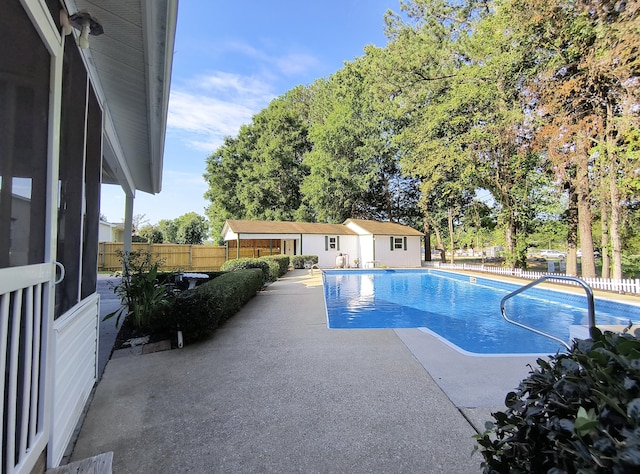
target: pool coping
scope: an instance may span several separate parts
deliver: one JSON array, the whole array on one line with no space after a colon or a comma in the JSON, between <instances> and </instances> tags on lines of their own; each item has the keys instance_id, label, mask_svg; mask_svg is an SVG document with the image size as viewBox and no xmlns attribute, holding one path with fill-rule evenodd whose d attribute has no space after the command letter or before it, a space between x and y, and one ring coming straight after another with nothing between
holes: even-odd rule
<instances>
[{"instance_id":1,"label":"pool coping","mask_svg":"<svg viewBox=\"0 0 640 474\"><path fill-rule=\"evenodd\" d=\"M524 286L534 280L524 278L520 278L513 276L479 272L470 270L436 268L424 267L421 270L429 270L466 275L471 275L490 280L496 280ZM592 289L595 298L640 307L640 295L636 294L618 293L601 290ZM585 294L582 288L557 282L547 281L539 285L538 288L559 292L571 293L584 296Z\"/></svg>"},{"instance_id":2,"label":"pool coping","mask_svg":"<svg viewBox=\"0 0 640 474\"><path fill-rule=\"evenodd\" d=\"M547 360L550 354L529 354L515 355L493 354L476 354L461 350L430 331L422 328L398 328L393 330L409 351L477 432L482 433L485 429L485 423L493 420L491 413L506 410L504 401L507 394L517 389L519 383L529 375L539 359ZM481 277L490 280L496 280L524 286L531 280L508 276L469 271L438 269L436 271ZM615 294L599 290L593 290L595 298L636 306L640 306L640 295ZM545 281L539 288L584 295L582 288ZM401 268L392 268L398 270L430 270L424 267L415 269Z\"/></svg>"}]
</instances>

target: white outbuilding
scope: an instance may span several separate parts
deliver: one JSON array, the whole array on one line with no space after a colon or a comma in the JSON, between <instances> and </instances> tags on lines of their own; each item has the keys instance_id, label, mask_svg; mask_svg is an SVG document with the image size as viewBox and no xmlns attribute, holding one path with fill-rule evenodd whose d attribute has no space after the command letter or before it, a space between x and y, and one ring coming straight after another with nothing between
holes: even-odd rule
<instances>
[{"instance_id":1,"label":"white outbuilding","mask_svg":"<svg viewBox=\"0 0 640 474\"><path fill-rule=\"evenodd\" d=\"M421 266L421 243L422 233L410 227L395 223L356 219L348 219L342 224L271 221L227 220L224 224L221 235L233 257L240 256L240 249L251 241L262 241L262 245L281 250L278 252L290 256L303 255L316 255L318 259L318 266L322 268L333 268L337 266L369 268L380 267L398 267L409 268Z\"/></svg>"}]
</instances>

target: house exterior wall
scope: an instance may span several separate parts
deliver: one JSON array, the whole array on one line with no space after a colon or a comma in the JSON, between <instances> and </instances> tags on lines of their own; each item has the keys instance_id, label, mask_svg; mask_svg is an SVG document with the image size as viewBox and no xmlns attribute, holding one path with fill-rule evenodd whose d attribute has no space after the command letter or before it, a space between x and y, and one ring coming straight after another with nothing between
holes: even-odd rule
<instances>
[{"instance_id":1,"label":"house exterior wall","mask_svg":"<svg viewBox=\"0 0 640 474\"><path fill-rule=\"evenodd\" d=\"M377 235L375 240L376 244L376 256L375 260L381 265L389 267L403 267L412 268L421 266L420 238L416 236L401 236ZM400 248L395 248L399 240ZM391 239L393 239L394 244L392 246ZM405 247L405 239L406 241L406 250Z\"/></svg>"},{"instance_id":2,"label":"house exterior wall","mask_svg":"<svg viewBox=\"0 0 640 474\"><path fill-rule=\"evenodd\" d=\"M98 238L100 242L116 242L115 235L115 230L113 225L102 221L100 221L99 226L99 234Z\"/></svg>"},{"instance_id":3,"label":"house exterior wall","mask_svg":"<svg viewBox=\"0 0 640 474\"><path fill-rule=\"evenodd\" d=\"M117 224L100 221L99 223L99 227L98 242L124 242L124 223Z\"/></svg>"},{"instance_id":4,"label":"house exterior wall","mask_svg":"<svg viewBox=\"0 0 640 474\"><path fill-rule=\"evenodd\" d=\"M318 255L318 266L321 268L334 268L336 265L336 258L341 254L349 259L349 264L353 266L353 259L358 257L358 240L357 236L349 235L335 235L307 234L302 237L302 255ZM327 246L327 239L335 239L332 247L331 240Z\"/></svg>"},{"instance_id":5,"label":"house exterior wall","mask_svg":"<svg viewBox=\"0 0 640 474\"><path fill-rule=\"evenodd\" d=\"M357 266L362 268L383 266L412 268L421 266L420 242L422 234L408 227L392 223L347 220L343 225L330 225L306 223L302 231L306 230L310 233L273 233L267 234L253 233L251 224L244 222L242 227L246 232L238 234L232 230L231 225L225 224L223 239L229 241L252 239L283 239L283 253L290 255L317 255L319 268L336 268L338 256L344 257L344 266L349 268ZM257 222L254 228L264 231L269 223ZM271 227L278 227L285 232L293 230L286 224L276 226L271 223ZM322 232L337 232L334 234L326 234ZM395 236L388 232L399 232Z\"/></svg>"},{"instance_id":6,"label":"house exterior wall","mask_svg":"<svg viewBox=\"0 0 640 474\"><path fill-rule=\"evenodd\" d=\"M76 425L82 415L82 411L89 397L97 376L97 353L95 345L98 338L98 322L96 315L99 311L99 296L94 294L64 316L54 322L55 371L56 375L54 387L53 402L54 407L51 439L49 447L49 456L55 466L59 464L72 437Z\"/></svg>"}]
</instances>

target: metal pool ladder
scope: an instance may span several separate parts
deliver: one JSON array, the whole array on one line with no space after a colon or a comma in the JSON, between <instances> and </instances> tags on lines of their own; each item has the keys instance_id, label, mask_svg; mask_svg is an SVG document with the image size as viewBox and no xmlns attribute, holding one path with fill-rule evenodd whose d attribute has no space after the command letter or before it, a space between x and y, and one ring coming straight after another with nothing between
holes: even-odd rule
<instances>
[{"instance_id":1,"label":"metal pool ladder","mask_svg":"<svg viewBox=\"0 0 640 474\"><path fill-rule=\"evenodd\" d=\"M586 293L587 297L587 306L589 325L589 332L592 333L592 329L596 327L595 322L595 311L594 298L592 290L586 282L579 278L570 276L546 275L510 293L502 298L500 306L503 318L508 322L554 340L564 345L568 350L572 350L568 343L557 337L511 319L506 315L505 308L505 302L509 299L547 280L559 280L573 282L582 286Z\"/></svg>"}]
</instances>

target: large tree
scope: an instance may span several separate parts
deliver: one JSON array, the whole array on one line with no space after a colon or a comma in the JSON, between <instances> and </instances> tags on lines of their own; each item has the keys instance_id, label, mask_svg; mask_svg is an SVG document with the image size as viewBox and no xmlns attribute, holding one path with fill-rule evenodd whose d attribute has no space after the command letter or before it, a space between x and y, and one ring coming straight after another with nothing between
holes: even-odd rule
<instances>
[{"instance_id":1,"label":"large tree","mask_svg":"<svg viewBox=\"0 0 640 474\"><path fill-rule=\"evenodd\" d=\"M405 169L422 180L423 210L429 210L442 205L429 199L442 199L452 204L449 214L456 213L455 203L470 195L479 187L490 190L500 209L500 222L504 229L507 255L511 266L524 266L526 262L526 236L531 214L535 213L532 187L539 170L537 158L531 151L522 84L534 60L528 56L524 47L514 48L508 37L508 19L493 12L487 2L470 2L466 4L431 0L417 0L401 4L408 19L390 13L387 18L390 42L378 69L380 78L387 86L380 89L395 105L398 114L404 114L408 122L400 136Z\"/></svg>"},{"instance_id":2,"label":"large tree","mask_svg":"<svg viewBox=\"0 0 640 474\"><path fill-rule=\"evenodd\" d=\"M513 0L507 3L520 42L529 46L536 56L538 71L528 84L536 99L535 109L544 122L537 135L545 144L548 157L561 185L573 193L568 202L575 204L579 237L583 252L582 276L595 276L592 235L592 208L596 208L607 223L602 237L605 245L611 244L614 279L622 276L621 260L620 219L628 189L624 184L631 170L623 164L635 140L633 130L638 126L638 111L633 109L638 105L640 28L638 17L640 10L637 2L609 0L583 0L579 1L553 0L546 2L531 0Z\"/></svg>"},{"instance_id":3,"label":"large tree","mask_svg":"<svg viewBox=\"0 0 640 474\"><path fill-rule=\"evenodd\" d=\"M204 217L194 212L189 212L175 219L177 229L176 236L176 243L183 244L199 245L203 243L208 234L208 223Z\"/></svg>"},{"instance_id":4,"label":"large tree","mask_svg":"<svg viewBox=\"0 0 640 474\"><path fill-rule=\"evenodd\" d=\"M306 201L314 212L318 221L341 222L347 218L375 219L414 224L418 197L415 181L402 175L397 158L397 149L392 142L393 124L383 108L379 108L371 92L371 64L367 56L345 65L342 69L327 79L316 81L313 87L313 99L310 116L311 120L310 136L314 147L305 157L304 162L310 169L302 188Z\"/></svg>"},{"instance_id":5,"label":"large tree","mask_svg":"<svg viewBox=\"0 0 640 474\"><path fill-rule=\"evenodd\" d=\"M204 176L209 186L205 196L210 202L207 213L211 223L212 235L217 237L226 219L292 220L309 218L302 201L300 186L308 171L302 161L305 153L309 150L307 110L308 95L305 88L298 87L271 102L269 106L256 115L251 123L242 126L236 138L227 137L223 145L207 158L207 168Z\"/></svg>"}]
</instances>

